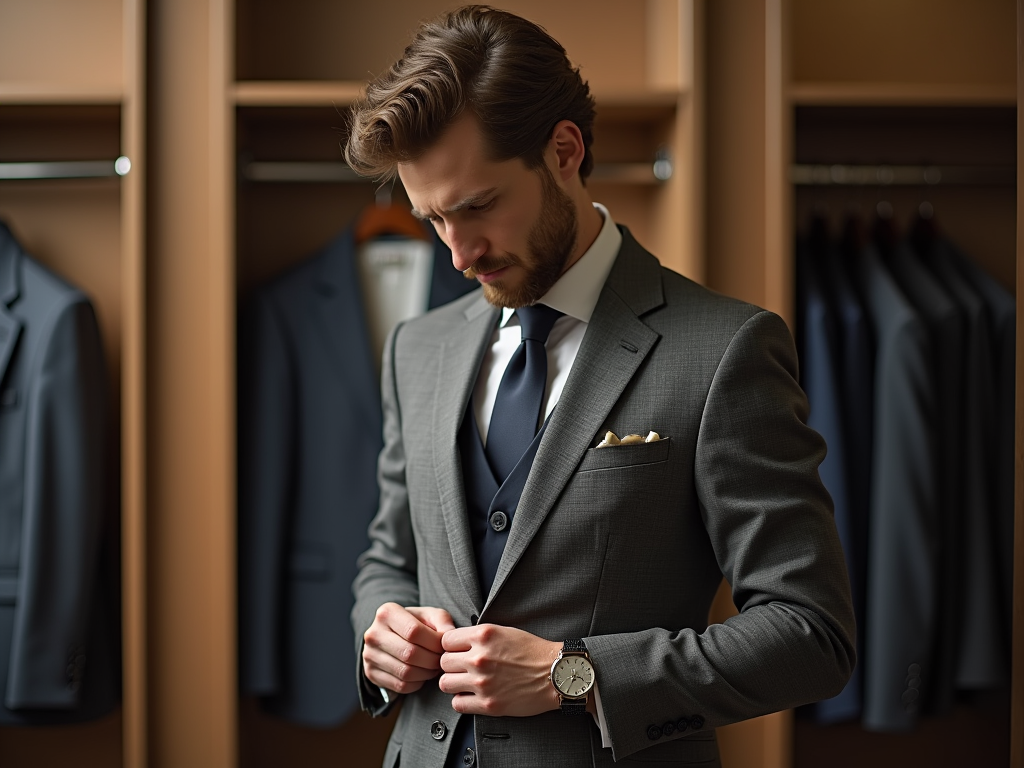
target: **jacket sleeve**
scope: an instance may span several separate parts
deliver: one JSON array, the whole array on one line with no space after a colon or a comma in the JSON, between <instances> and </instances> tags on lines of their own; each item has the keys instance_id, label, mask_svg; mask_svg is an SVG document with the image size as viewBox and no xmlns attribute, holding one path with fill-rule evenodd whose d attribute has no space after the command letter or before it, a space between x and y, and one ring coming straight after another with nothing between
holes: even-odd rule
<instances>
[{"instance_id":1,"label":"jacket sleeve","mask_svg":"<svg viewBox=\"0 0 1024 768\"><path fill-rule=\"evenodd\" d=\"M81 296L57 310L40 349L40 365L28 392L24 511L22 521L19 578L5 704L10 708L72 708L77 705L83 676L88 674L86 641L98 570L98 556L107 501L109 457L106 375L98 327L92 306Z\"/></svg>"},{"instance_id":2,"label":"jacket sleeve","mask_svg":"<svg viewBox=\"0 0 1024 768\"><path fill-rule=\"evenodd\" d=\"M390 333L385 346L382 365L383 449L378 460L379 508L369 527L370 548L360 556L358 574L353 585L355 604L351 613L355 635L357 688L359 692L361 707L375 716L385 714L394 705L396 698L386 703L379 689L364 677L362 663L363 635L373 622L377 607L389 601L405 606L419 605L419 591L417 579L417 554L412 529L405 475L405 454L402 435L402 422L396 382L395 363L395 349L401 324Z\"/></svg>"},{"instance_id":3,"label":"jacket sleeve","mask_svg":"<svg viewBox=\"0 0 1024 768\"><path fill-rule=\"evenodd\" d=\"M238 389L238 540L239 682L242 693L265 696L279 692L283 684L281 665L281 629L284 623L282 598L290 500L292 495L294 448L294 385L285 334L270 299L260 294L250 303L239 324Z\"/></svg>"},{"instance_id":4,"label":"jacket sleeve","mask_svg":"<svg viewBox=\"0 0 1024 768\"><path fill-rule=\"evenodd\" d=\"M836 695L850 677L855 662L854 619L845 563L832 516L831 500L819 480L818 467L826 451L822 439L806 425L807 402L796 381L796 357L790 332L778 316L762 311L745 322L730 341L708 390L697 441L694 472L700 510L719 566L730 585L739 614L706 630L653 628L638 632L585 638L599 676L603 708L616 761L653 744L690 736L692 730L667 734L649 729L685 715L695 727L711 728Z\"/></svg>"}]
</instances>

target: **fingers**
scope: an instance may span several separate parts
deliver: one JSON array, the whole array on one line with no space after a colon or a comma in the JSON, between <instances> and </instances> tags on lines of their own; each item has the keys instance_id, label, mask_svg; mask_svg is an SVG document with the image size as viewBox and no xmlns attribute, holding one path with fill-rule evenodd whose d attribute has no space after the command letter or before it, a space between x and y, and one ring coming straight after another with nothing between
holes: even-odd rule
<instances>
[{"instance_id":1,"label":"fingers","mask_svg":"<svg viewBox=\"0 0 1024 768\"><path fill-rule=\"evenodd\" d=\"M371 630L378 626L387 630L384 635L393 634L410 644L427 650L438 655L443 652L441 641L442 633L432 626L425 623L417 615L422 609L406 609L394 603L386 603L377 610ZM431 609L437 612L441 609ZM446 615L448 612L440 611Z\"/></svg>"},{"instance_id":2,"label":"fingers","mask_svg":"<svg viewBox=\"0 0 1024 768\"><path fill-rule=\"evenodd\" d=\"M479 625L455 629L444 633L441 641L443 652L461 652L470 650L477 644L486 643L493 633L491 625Z\"/></svg>"},{"instance_id":3,"label":"fingers","mask_svg":"<svg viewBox=\"0 0 1024 768\"><path fill-rule=\"evenodd\" d=\"M423 682L437 676L440 669L440 655L442 651L439 632L421 621L415 613L393 603L388 603L379 608L370 627L364 634L363 660L364 672L369 680L375 684L398 693L410 693L422 687Z\"/></svg>"},{"instance_id":4,"label":"fingers","mask_svg":"<svg viewBox=\"0 0 1024 768\"><path fill-rule=\"evenodd\" d=\"M374 684L396 693L407 694L415 692L423 686L424 681L406 680L392 674L386 670L367 660L365 653L364 655L363 667L365 676Z\"/></svg>"},{"instance_id":5,"label":"fingers","mask_svg":"<svg viewBox=\"0 0 1024 768\"><path fill-rule=\"evenodd\" d=\"M449 612L443 609L430 607L411 607L406 609L415 616L422 622L433 629L442 634L447 631L455 629L453 620Z\"/></svg>"},{"instance_id":6,"label":"fingers","mask_svg":"<svg viewBox=\"0 0 1024 768\"><path fill-rule=\"evenodd\" d=\"M440 670L439 660L432 664L413 663L406 658L402 658L406 649L401 650L397 655L384 649L366 645L363 651L363 657L364 665L369 664L387 674L406 681L417 681L421 682L437 676Z\"/></svg>"}]
</instances>

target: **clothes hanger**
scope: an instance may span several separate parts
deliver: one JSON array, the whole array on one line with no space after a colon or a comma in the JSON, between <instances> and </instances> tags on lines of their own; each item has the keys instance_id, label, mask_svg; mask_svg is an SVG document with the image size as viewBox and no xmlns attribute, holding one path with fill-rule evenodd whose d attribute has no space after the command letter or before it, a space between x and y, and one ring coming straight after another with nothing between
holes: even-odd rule
<instances>
[{"instance_id":1,"label":"clothes hanger","mask_svg":"<svg viewBox=\"0 0 1024 768\"><path fill-rule=\"evenodd\" d=\"M382 186L376 193L374 204L367 206L361 213L355 225L355 243L361 244L384 235L398 235L412 239L431 241L422 223L412 215L411 211L405 207L393 204L391 190Z\"/></svg>"}]
</instances>

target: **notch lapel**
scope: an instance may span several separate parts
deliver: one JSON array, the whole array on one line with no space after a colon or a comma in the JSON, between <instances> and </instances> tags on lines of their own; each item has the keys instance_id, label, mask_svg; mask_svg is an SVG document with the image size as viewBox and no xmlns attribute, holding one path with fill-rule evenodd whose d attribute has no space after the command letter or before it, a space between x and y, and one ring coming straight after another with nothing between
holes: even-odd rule
<instances>
[{"instance_id":1,"label":"notch lapel","mask_svg":"<svg viewBox=\"0 0 1024 768\"><path fill-rule=\"evenodd\" d=\"M558 403L553 412L523 491L487 604L492 602L537 532L575 471L608 415L660 336L640 320L639 316L664 303L659 263L645 251L623 229L623 243L617 260L602 292Z\"/></svg>"},{"instance_id":2,"label":"notch lapel","mask_svg":"<svg viewBox=\"0 0 1024 768\"><path fill-rule=\"evenodd\" d=\"M315 324L321 333L327 346L335 352L333 364L341 381L355 379L350 395L357 393L362 402L363 413L380 413L380 387L370 346L369 331L356 258L353 232L350 228L328 245L324 253L321 268L315 278L316 301L313 308L319 320Z\"/></svg>"},{"instance_id":3,"label":"notch lapel","mask_svg":"<svg viewBox=\"0 0 1024 768\"><path fill-rule=\"evenodd\" d=\"M22 329L22 322L9 310L9 306L20 294L18 282L21 255L21 249L6 225L0 222L0 386L2 386L6 372Z\"/></svg>"},{"instance_id":4,"label":"notch lapel","mask_svg":"<svg viewBox=\"0 0 1024 768\"><path fill-rule=\"evenodd\" d=\"M440 500L453 561L468 600L479 615L484 602L476 568L457 438L458 429L466 414L481 362L497 322L498 311L488 304L481 291L479 298L465 312L466 325L442 346L435 394L433 431L434 459Z\"/></svg>"}]
</instances>

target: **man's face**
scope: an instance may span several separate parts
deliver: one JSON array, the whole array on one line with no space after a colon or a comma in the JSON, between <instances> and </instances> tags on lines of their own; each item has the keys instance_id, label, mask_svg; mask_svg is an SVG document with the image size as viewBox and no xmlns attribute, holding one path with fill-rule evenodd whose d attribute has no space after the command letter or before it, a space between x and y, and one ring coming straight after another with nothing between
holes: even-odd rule
<instances>
[{"instance_id":1,"label":"man's face","mask_svg":"<svg viewBox=\"0 0 1024 768\"><path fill-rule=\"evenodd\" d=\"M442 240L452 249L454 266L482 284L486 299L497 307L518 307L533 304L547 292L561 274L577 243L577 216L572 200L558 185L547 166L531 171L519 159L497 162L488 158L476 118L467 113L448 128L435 145L415 161L399 164L398 172L417 215L431 221Z\"/></svg>"}]
</instances>

